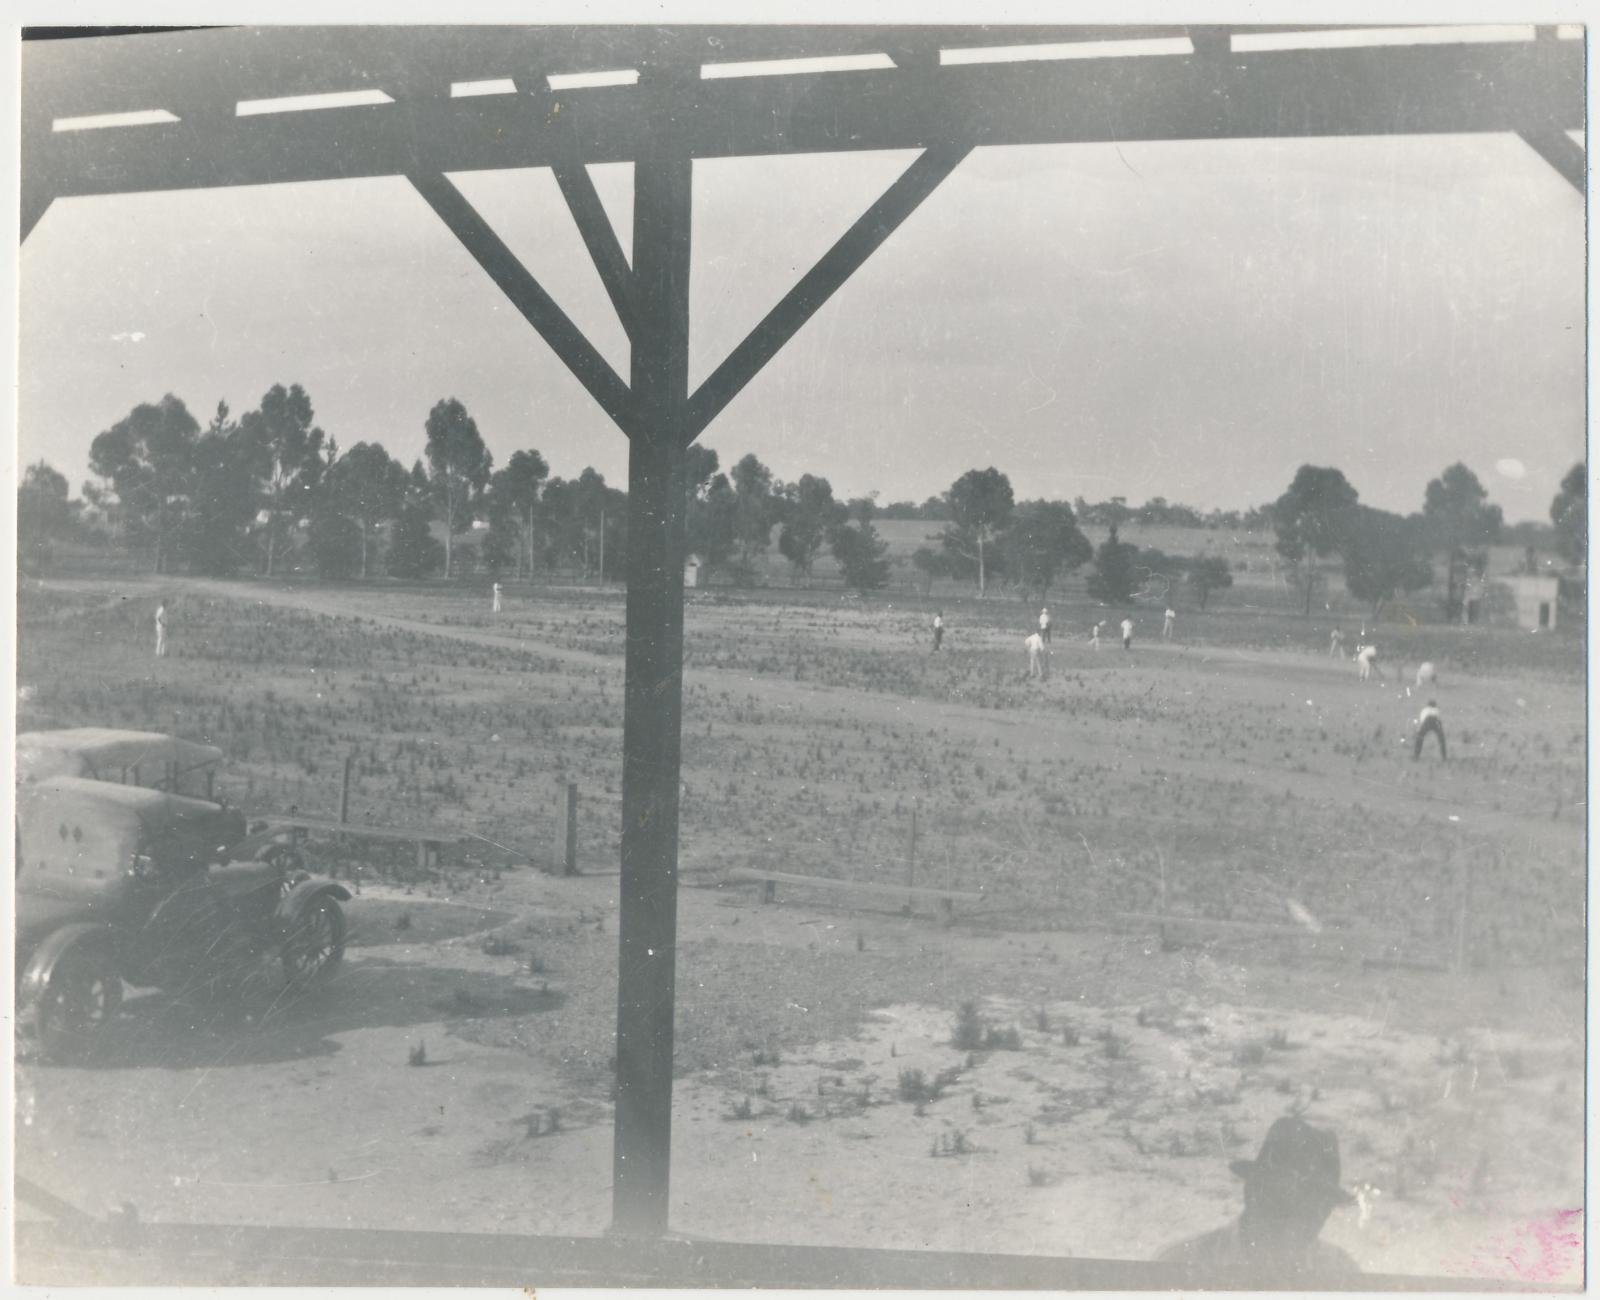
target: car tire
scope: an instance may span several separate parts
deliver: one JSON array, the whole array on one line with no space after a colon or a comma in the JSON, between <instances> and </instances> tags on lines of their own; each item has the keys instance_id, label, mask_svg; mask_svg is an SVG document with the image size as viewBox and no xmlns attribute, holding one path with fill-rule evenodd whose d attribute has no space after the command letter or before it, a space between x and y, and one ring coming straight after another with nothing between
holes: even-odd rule
<instances>
[{"instance_id":1,"label":"car tire","mask_svg":"<svg viewBox=\"0 0 1600 1300\"><path fill-rule=\"evenodd\" d=\"M61 1063L78 1063L92 1058L106 1028L119 1012L123 996L123 981L113 953L101 943L80 943L64 952L54 966L38 1006L36 1024L40 1048L46 1060Z\"/></svg>"},{"instance_id":2,"label":"car tire","mask_svg":"<svg viewBox=\"0 0 1600 1300\"><path fill-rule=\"evenodd\" d=\"M283 944L282 960L290 986L300 992L324 986L333 976L342 962L346 941L346 921L338 901L329 895L321 894L312 899L293 919Z\"/></svg>"}]
</instances>

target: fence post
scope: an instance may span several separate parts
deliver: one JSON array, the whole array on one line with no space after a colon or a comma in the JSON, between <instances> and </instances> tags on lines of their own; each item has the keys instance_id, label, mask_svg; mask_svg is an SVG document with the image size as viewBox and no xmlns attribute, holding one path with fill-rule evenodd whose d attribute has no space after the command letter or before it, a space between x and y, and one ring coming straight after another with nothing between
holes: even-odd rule
<instances>
[{"instance_id":1,"label":"fence post","mask_svg":"<svg viewBox=\"0 0 1600 1300\"><path fill-rule=\"evenodd\" d=\"M574 780L559 783L557 791L556 823L553 874L578 875L577 856L577 784Z\"/></svg>"},{"instance_id":2,"label":"fence post","mask_svg":"<svg viewBox=\"0 0 1600 1300\"><path fill-rule=\"evenodd\" d=\"M908 888L914 888L915 884L917 844L917 808L914 803L911 812L911 821L908 866ZM906 905L906 912L908 916L915 912L914 897L908 893Z\"/></svg>"},{"instance_id":3,"label":"fence post","mask_svg":"<svg viewBox=\"0 0 1600 1300\"><path fill-rule=\"evenodd\" d=\"M351 776L354 753L346 756L343 766L343 772L339 814L339 820L341 824L349 822L349 805Z\"/></svg>"},{"instance_id":4,"label":"fence post","mask_svg":"<svg viewBox=\"0 0 1600 1300\"><path fill-rule=\"evenodd\" d=\"M1467 966L1467 942L1469 922L1470 895L1472 880L1472 853L1458 850L1457 859L1457 908L1454 969L1457 976L1465 974Z\"/></svg>"}]
</instances>

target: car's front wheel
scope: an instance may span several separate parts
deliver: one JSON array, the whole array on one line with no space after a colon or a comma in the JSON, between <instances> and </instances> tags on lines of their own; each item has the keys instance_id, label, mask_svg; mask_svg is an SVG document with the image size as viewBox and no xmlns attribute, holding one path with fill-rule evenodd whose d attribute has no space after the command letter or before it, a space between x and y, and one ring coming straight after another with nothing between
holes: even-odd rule
<instances>
[{"instance_id":1,"label":"car's front wheel","mask_svg":"<svg viewBox=\"0 0 1600 1300\"><path fill-rule=\"evenodd\" d=\"M38 1009L37 1026L40 1045L46 1059L61 1062L81 1061L89 1057L107 1025L116 1017L122 1003L123 983L113 952L99 943L81 943L62 953L52 970Z\"/></svg>"},{"instance_id":2,"label":"car's front wheel","mask_svg":"<svg viewBox=\"0 0 1600 1300\"><path fill-rule=\"evenodd\" d=\"M337 900L325 893L310 901L291 923L283 947L283 961L286 974L292 987L305 991L330 981L342 961L346 939L346 925L343 911Z\"/></svg>"}]
</instances>

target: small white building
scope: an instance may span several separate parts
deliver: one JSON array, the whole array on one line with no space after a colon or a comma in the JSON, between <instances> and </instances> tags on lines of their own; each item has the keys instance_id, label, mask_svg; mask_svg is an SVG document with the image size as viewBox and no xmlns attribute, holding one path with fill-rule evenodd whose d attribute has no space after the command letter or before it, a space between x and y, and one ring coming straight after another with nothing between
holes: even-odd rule
<instances>
[{"instance_id":1,"label":"small white building","mask_svg":"<svg viewBox=\"0 0 1600 1300\"><path fill-rule=\"evenodd\" d=\"M700 586L701 573L704 566L702 558L697 553L692 553L686 558L684 570L684 588L696 588Z\"/></svg>"},{"instance_id":2,"label":"small white building","mask_svg":"<svg viewBox=\"0 0 1600 1300\"><path fill-rule=\"evenodd\" d=\"M1554 630L1558 622L1559 596L1559 578L1553 574L1523 574L1493 575L1470 583L1465 590L1462 611L1462 623L1513 626L1532 631Z\"/></svg>"}]
</instances>

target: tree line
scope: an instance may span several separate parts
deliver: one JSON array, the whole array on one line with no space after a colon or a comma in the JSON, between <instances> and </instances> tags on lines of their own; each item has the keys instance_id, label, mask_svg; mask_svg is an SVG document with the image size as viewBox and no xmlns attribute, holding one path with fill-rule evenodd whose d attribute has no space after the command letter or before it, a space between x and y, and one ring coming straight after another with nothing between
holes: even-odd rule
<instances>
[{"instance_id":1,"label":"tree line","mask_svg":"<svg viewBox=\"0 0 1600 1300\"><path fill-rule=\"evenodd\" d=\"M591 467L570 481L555 476L538 450L518 450L497 470L472 414L454 397L438 401L425 418L425 453L407 469L378 442L359 442L345 451L315 423L312 401L300 384L271 387L256 407L236 418L223 401L203 429L178 396L140 405L92 440L89 462L97 481L84 483L80 500L71 500L64 476L42 461L27 468L19 489L19 559L39 568L59 541L97 541L125 549L160 574L182 570L212 576L279 575L290 562L329 578L416 577L464 571L458 536L474 532L470 565L492 572L530 572L540 564L581 567L584 573L620 574L626 547L626 498Z\"/></svg>"},{"instance_id":2,"label":"tree line","mask_svg":"<svg viewBox=\"0 0 1600 1300\"><path fill-rule=\"evenodd\" d=\"M1366 506L1342 472L1332 467L1301 465L1290 485L1271 507L1276 549L1304 594L1304 611L1307 615L1324 577L1321 562L1337 555L1349 594L1370 604L1375 619L1396 596L1434 586L1436 559L1442 563L1446 581L1442 604L1447 620L1460 618L1470 581L1486 575L1489 548L1507 533L1500 507L1490 503L1480 480L1468 466L1458 461L1426 484L1421 510L1406 516ZM1570 566L1582 565L1586 558L1586 464L1580 461L1567 472L1549 509L1555 550ZM1533 542L1528 542L1524 568L1536 572Z\"/></svg>"},{"instance_id":3,"label":"tree line","mask_svg":"<svg viewBox=\"0 0 1600 1300\"><path fill-rule=\"evenodd\" d=\"M557 568L613 578L626 571L627 497L590 466L573 479L555 478L539 450L522 448L497 469L475 420L458 398L443 398L426 414L424 455L407 469L376 440L341 448L316 424L309 394L295 384L272 386L255 408L235 418L224 401L203 429L177 396L139 405L92 441L89 467L97 477L72 501L65 477L42 461L26 468L19 490L19 560L38 568L55 542L94 539L123 547L158 572L276 575L290 562L327 578L416 577L479 571L520 576ZM1365 506L1339 469L1304 465L1275 503L1245 511L1201 511L1157 497L1134 507L1118 496L1102 502L1016 501L1009 477L995 467L969 470L936 497L879 507L874 496L839 500L827 478L808 473L784 483L752 453L723 471L717 451L697 443L686 454L686 542L708 578L750 586L773 542L800 584L809 585L819 556L831 553L847 586L867 593L889 582L888 549L873 521L912 518L942 525L911 558L925 593L936 578L972 583L981 597L996 585L1042 599L1063 578L1086 565L1090 597L1118 605L1139 598L1170 601L1183 583L1203 609L1213 592L1233 585L1228 563L1220 555L1176 556L1123 542L1118 531L1127 524L1274 532L1276 549L1310 609L1329 558L1338 556L1350 594L1374 606L1433 583L1435 552L1445 557L1447 616L1458 616L1468 580L1485 572L1488 547L1506 531L1500 513L1466 465L1454 464L1427 485L1421 512L1405 517ZM1585 466L1580 462L1566 476L1550 511L1557 550L1572 564L1582 563L1586 545ZM1109 527L1108 539L1095 549L1080 525Z\"/></svg>"}]
</instances>

